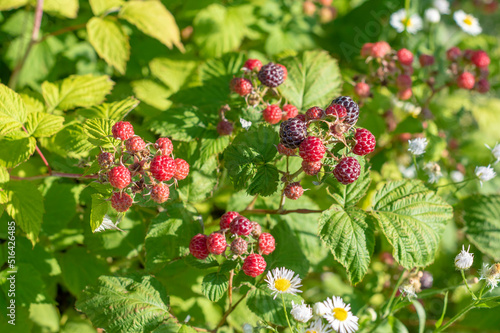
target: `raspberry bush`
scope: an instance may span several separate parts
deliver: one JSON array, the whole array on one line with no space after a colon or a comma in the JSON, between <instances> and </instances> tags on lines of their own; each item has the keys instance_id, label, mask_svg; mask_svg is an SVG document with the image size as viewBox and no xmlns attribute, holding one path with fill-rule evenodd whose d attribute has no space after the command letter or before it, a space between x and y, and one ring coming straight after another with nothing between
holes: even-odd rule
<instances>
[{"instance_id":1,"label":"raspberry bush","mask_svg":"<svg viewBox=\"0 0 500 333\"><path fill-rule=\"evenodd\" d=\"M0 332L294 332L493 332L498 330L500 259L499 133L499 21L498 1L404 1L347 1L215 1L109 0L5 0L0 2L0 151L0 287Z\"/></svg>"}]
</instances>

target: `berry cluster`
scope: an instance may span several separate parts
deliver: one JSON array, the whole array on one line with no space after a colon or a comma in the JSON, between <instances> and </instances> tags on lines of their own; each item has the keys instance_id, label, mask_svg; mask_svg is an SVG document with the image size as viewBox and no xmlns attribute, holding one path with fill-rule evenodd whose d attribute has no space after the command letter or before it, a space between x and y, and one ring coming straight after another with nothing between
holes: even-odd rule
<instances>
[{"instance_id":1,"label":"berry cluster","mask_svg":"<svg viewBox=\"0 0 500 333\"><path fill-rule=\"evenodd\" d=\"M262 256L270 254L275 250L275 239L271 234L262 232L261 227L257 222L253 222L236 212L230 211L221 216L220 221L220 229L208 235L198 234L191 239L189 247L190 252L195 258L203 260L207 258L210 254L217 255L221 255L231 260L243 259L242 271L248 276L255 277L263 273L266 267L266 262Z\"/></svg>"},{"instance_id":2,"label":"berry cluster","mask_svg":"<svg viewBox=\"0 0 500 333\"><path fill-rule=\"evenodd\" d=\"M286 174L283 180L285 184L284 195L288 198L294 200L300 198L304 191L299 182L293 180L301 172L314 176L318 174L324 163L334 168L332 172L336 179L343 184L350 184L357 180L360 174L361 168L357 158L346 156L349 151L356 155L363 156L374 151L376 142L375 138L371 132L362 128L354 128L359 116L359 106L350 97L342 96L333 100L331 104L325 109L315 106L307 110L305 114L298 115L281 123L280 130L280 142L277 147L279 153L288 156L296 156L298 149L298 154L302 159L302 169L293 174ZM329 148L342 143L347 149L339 158Z\"/></svg>"},{"instance_id":3,"label":"berry cluster","mask_svg":"<svg viewBox=\"0 0 500 333\"><path fill-rule=\"evenodd\" d=\"M400 100L408 100L414 95L412 90L415 58L413 53L407 49L393 50L387 42L381 41L374 43L365 43L361 50L361 57L365 58L370 68L368 75L356 77L357 82L354 87L354 91L361 99L370 97L370 85L378 85L391 87L397 89L397 95ZM490 62L487 53L481 50L476 51L468 50L463 51L456 47L452 47L446 52L446 57L449 62L447 69L448 79L443 87L435 88L436 75L438 74L435 56L421 53L418 58L419 70L423 72L423 76L427 78L425 82L433 91L437 91L446 86L456 86L460 88L470 90L474 89L481 93L489 92L488 72L487 68Z\"/></svg>"},{"instance_id":4,"label":"berry cluster","mask_svg":"<svg viewBox=\"0 0 500 333\"><path fill-rule=\"evenodd\" d=\"M179 180L185 179L189 173L189 164L183 159L173 157L173 144L169 138L159 138L154 144L145 142L141 137L135 135L133 127L129 122L119 121L112 128L112 134L114 138L121 141L120 145L111 152L102 151L96 158L101 169L99 173L102 181L108 183L115 189L110 198L112 207L119 212L125 212L133 205L133 196L139 193L150 196L153 201L160 204L165 202L169 198L170 192L169 187ZM172 179L172 183L163 183Z\"/></svg>"}]
</instances>

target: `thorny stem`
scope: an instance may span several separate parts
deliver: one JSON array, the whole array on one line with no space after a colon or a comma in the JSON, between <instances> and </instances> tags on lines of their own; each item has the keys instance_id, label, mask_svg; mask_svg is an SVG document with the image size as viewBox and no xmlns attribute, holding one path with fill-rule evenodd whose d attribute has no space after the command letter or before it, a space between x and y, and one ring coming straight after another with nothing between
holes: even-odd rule
<instances>
[{"instance_id":1,"label":"thorny stem","mask_svg":"<svg viewBox=\"0 0 500 333\"><path fill-rule=\"evenodd\" d=\"M37 42L41 25L42 18L43 14L43 6L44 0L37 0L37 3L35 11L35 16L33 28L30 40L25 52L23 56L14 69L9 80L8 86L12 89L15 89L19 78L20 73L30 53L32 48Z\"/></svg>"}]
</instances>

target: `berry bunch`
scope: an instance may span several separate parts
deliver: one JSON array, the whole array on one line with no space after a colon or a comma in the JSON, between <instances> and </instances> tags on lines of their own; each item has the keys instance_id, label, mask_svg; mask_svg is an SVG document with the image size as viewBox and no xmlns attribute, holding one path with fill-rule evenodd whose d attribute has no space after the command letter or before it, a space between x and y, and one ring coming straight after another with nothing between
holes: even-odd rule
<instances>
[{"instance_id":1,"label":"berry bunch","mask_svg":"<svg viewBox=\"0 0 500 333\"><path fill-rule=\"evenodd\" d=\"M195 258L203 260L207 258L210 254L223 256L229 260L243 260L242 270L247 276L255 277L263 273L266 267L266 263L262 255L267 255L272 253L275 249L275 239L271 234L262 232L261 227L257 222L253 222L236 212L230 211L221 216L220 221L220 229L208 235L198 234L191 239L189 247L190 252Z\"/></svg>"},{"instance_id":2,"label":"berry bunch","mask_svg":"<svg viewBox=\"0 0 500 333\"><path fill-rule=\"evenodd\" d=\"M457 47L453 47L446 51L447 60L450 62L448 69L451 75L452 82L455 82L458 88L469 90L475 90L481 93L487 93L490 89L490 85L488 80L490 59L487 53L481 50L461 50Z\"/></svg>"},{"instance_id":3,"label":"berry bunch","mask_svg":"<svg viewBox=\"0 0 500 333\"><path fill-rule=\"evenodd\" d=\"M359 116L359 105L349 97L341 96L332 101L330 105L325 109L315 106L307 110L305 115L300 115L282 122L280 128L280 143L277 147L279 153L286 156L296 156L298 149L298 154L302 159L302 168L293 174L287 172L282 179L285 184L283 192L284 196L290 199L295 200L301 197L304 191L300 183L294 180L302 171L308 175L317 175L325 163L332 170L331 172L341 184L350 184L357 180L360 174L361 168L357 159L346 156L349 151L356 155L363 156L374 151L376 142L375 138L371 132L362 128L354 128ZM340 156L335 155L332 148L338 144L346 146L346 151Z\"/></svg>"},{"instance_id":4,"label":"berry bunch","mask_svg":"<svg viewBox=\"0 0 500 333\"><path fill-rule=\"evenodd\" d=\"M169 187L178 181L186 178L189 173L189 163L179 158L173 159L173 144L169 138L159 138L154 144L145 142L141 137L135 135L133 127L129 122L119 121L112 128L112 134L114 138L121 141L120 145L111 152L102 151L97 157L97 161L100 167L99 175L102 182L109 183L115 190L110 197L111 205L117 212L125 212L133 205L133 197L137 194L150 195L151 200L160 204L168 200L170 193ZM174 179L170 184L164 182Z\"/></svg>"}]
</instances>

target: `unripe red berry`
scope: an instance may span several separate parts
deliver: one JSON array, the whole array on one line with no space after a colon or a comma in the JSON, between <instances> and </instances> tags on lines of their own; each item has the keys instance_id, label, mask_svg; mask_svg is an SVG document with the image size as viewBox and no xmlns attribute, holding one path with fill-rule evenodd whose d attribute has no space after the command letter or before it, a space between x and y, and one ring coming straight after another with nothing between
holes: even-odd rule
<instances>
[{"instance_id":1,"label":"unripe red berry","mask_svg":"<svg viewBox=\"0 0 500 333\"><path fill-rule=\"evenodd\" d=\"M490 59L487 53L481 50L477 50L479 51L475 51L471 58L472 63L479 68L486 68L488 67L490 63Z\"/></svg>"},{"instance_id":2,"label":"unripe red berry","mask_svg":"<svg viewBox=\"0 0 500 333\"><path fill-rule=\"evenodd\" d=\"M165 137L164 137L157 139L157 140L154 146L160 153L162 155L170 155L173 151L173 145L170 139Z\"/></svg>"},{"instance_id":3,"label":"unripe red berry","mask_svg":"<svg viewBox=\"0 0 500 333\"><path fill-rule=\"evenodd\" d=\"M341 119L346 117L347 115L347 109L342 105L336 104L332 104L328 106L325 111L326 115L332 115L336 118Z\"/></svg>"},{"instance_id":4,"label":"unripe red berry","mask_svg":"<svg viewBox=\"0 0 500 333\"><path fill-rule=\"evenodd\" d=\"M365 98L370 96L370 87L367 83L363 82L360 82L355 85L354 90L357 96L364 98Z\"/></svg>"},{"instance_id":5,"label":"unripe red berry","mask_svg":"<svg viewBox=\"0 0 500 333\"><path fill-rule=\"evenodd\" d=\"M101 167L106 169L111 167L114 163L114 154L107 152L102 152L102 153L98 155L98 162Z\"/></svg>"},{"instance_id":6,"label":"unripe red berry","mask_svg":"<svg viewBox=\"0 0 500 333\"><path fill-rule=\"evenodd\" d=\"M304 191L304 190L298 181L287 185L284 191L285 196L289 199L294 200L295 200L299 199L302 195Z\"/></svg>"},{"instance_id":7,"label":"unripe red berry","mask_svg":"<svg viewBox=\"0 0 500 333\"><path fill-rule=\"evenodd\" d=\"M366 43L362 46L361 50L360 55L361 53L361 57L365 58L371 55L373 46L373 43Z\"/></svg>"},{"instance_id":8,"label":"unripe red berry","mask_svg":"<svg viewBox=\"0 0 500 333\"><path fill-rule=\"evenodd\" d=\"M337 180L341 183L345 185L352 183L359 178L361 168L359 162L355 158L351 157L344 157L337 165L334 170L333 173Z\"/></svg>"},{"instance_id":9,"label":"unripe red berry","mask_svg":"<svg viewBox=\"0 0 500 333\"><path fill-rule=\"evenodd\" d=\"M126 141L126 150L132 153L136 153L142 151L146 146L146 144L142 138L138 136L133 136Z\"/></svg>"},{"instance_id":10,"label":"unripe red berry","mask_svg":"<svg viewBox=\"0 0 500 333\"><path fill-rule=\"evenodd\" d=\"M272 105L268 105L264 110L263 112L263 116L264 120L271 124L277 124L282 118L282 111L277 104L272 104Z\"/></svg>"},{"instance_id":11,"label":"unripe red berry","mask_svg":"<svg viewBox=\"0 0 500 333\"><path fill-rule=\"evenodd\" d=\"M260 224L256 222L251 222L252 224L252 228L251 235L254 239L258 239L260 236L262 232L262 230Z\"/></svg>"},{"instance_id":12,"label":"unripe red berry","mask_svg":"<svg viewBox=\"0 0 500 333\"><path fill-rule=\"evenodd\" d=\"M253 86L250 80L243 78L233 78L230 83L230 90L234 92L235 92L241 96L245 96L251 93L253 88Z\"/></svg>"},{"instance_id":13,"label":"unripe red berry","mask_svg":"<svg viewBox=\"0 0 500 333\"><path fill-rule=\"evenodd\" d=\"M212 233L207 239L207 247L209 252L216 255L220 255L220 254L224 253L227 247L227 243L224 235L220 233Z\"/></svg>"},{"instance_id":14,"label":"unripe red berry","mask_svg":"<svg viewBox=\"0 0 500 333\"><path fill-rule=\"evenodd\" d=\"M114 192L111 197L111 206L118 212L124 212L128 210L132 205L133 201L129 194L122 192Z\"/></svg>"},{"instance_id":15,"label":"unripe red berry","mask_svg":"<svg viewBox=\"0 0 500 333\"><path fill-rule=\"evenodd\" d=\"M170 192L169 190L169 186L165 184L161 183L154 185L151 190L151 199L155 202L161 204L168 200Z\"/></svg>"},{"instance_id":16,"label":"unripe red berry","mask_svg":"<svg viewBox=\"0 0 500 333\"><path fill-rule=\"evenodd\" d=\"M398 98L401 100L407 100L411 98L413 93L411 88L406 88L408 89L400 90L398 93Z\"/></svg>"},{"instance_id":17,"label":"unripe red berry","mask_svg":"<svg viewBox=\"0 0 500 333\"><path fill-rule=\"evenodd\" d=\"M242 267L243 272L248 276L255 277L261 274L265 271L267 265L264 259L261 255L257 254L250 254L246 259L245 257L244 263Z\"/></svg>"},{"instance_id":18,"label":"unripe red berry","mask_svg":"<svg viewBox=\"0 0 500 333\"><path fill-rule=\"evenodd\" d=\"M363 156L368 154L374 151L376 143L375 137L371 132L367 130L362 128L357 128L355 136L356 144L353 149L353 153L357 155Z\"/></svg>"},{"instance_id":19,"label":"unripe red berry","mask_svg":"<svg viewBox=\"0 0 500 333\"><path fill-rule=\"evenodd\" d=\"M451 47L451 48L447 50L446 55L447 59L450 61L455 61L462 55L462 51L457 47Z\"/></svg>"},{"instance_id":20,"label":"unripe red berry","mask_svg":"<svg viewBox=\"0 0 500 333\"><path fill-rule=\"evenodd\" d=\"M154 157L150 165L150 171L154 178L158 181L165 181L170 180L174 176L176 169L176 165L174 161L171 157L163 155L159 155Z\"/></svg>"},{"instance_id":21,"label":"unripe red berry","mask_svg":"<svg viewBox=\"0 0 500 333\"><path fill-rule=\"evenodd\" d=\"M399 75L396 80L396 84L399 90L404 90L412 87L412 81L411 76L402 74L403 75Z\"/></svg>"},{"instance_id":22,"label":"unripe red berry","mask_svg":"<svg viewBox=\"0 0 500 333\"><path fill-rule=\"evenodd\" d=\"M282 116L282 120L284 121L297 116L298 114L298 109L294 106L290 104L286 104L283 106L283 110L284 114Z\"/></svg>"},{"instance_id":23,"label":"unripe red berry","mask_svg":"<svg viewBox=\"0 0 500 333\"><path fill-rule=\"evenodd\" d=\"M317 175L319 171L320 171L322 166L322 162L321 161L313 162L308 162L304 160L302 162L302 168L304 172L305 173L312 176Z\"/></svg>"},{"instance_id":24,"label":"unripe red berry","mask_svg":"<svg viewBox=\"0 0 500 333\"><path fill-rule=\"evenodd\" d=\"M260 60L256 59L249 59L245 62L244 67L248 70L252 71L256 71L258 72L262 67L262 63Z\"/></svg>"},{"instance_id":25,"label":"unripe red berry","mask_svg":"<svg viewBox=\"0 0 500 333\"><path fill-rule=\"evenodd\" d=\"M489 91L490 89L490 85L488 80L483 78L484 79L480 79L477 84L477 91L480 93L485 93Z\"/></svg>"},{"instance_id":26,"label":"unripe red berry","mask_svg":"<svg viewBox=\"0 0 500 333\"><path fill-rule=\"evenodd\" d=\"M458 76L457 80L457 84L460 88L469 90L474 88L475 83L475 79L473 74L469 72L464 72Z\"/></svg>"},{"instance_id":27,"label":"unripe red berry","mask_svg":"<svg viewBox=\"0 0 500 333\"><path fill-rule=\"evenodd\" d=\"M286 147L281 143L280 142L277 146L277 149L279 154L288 156L292 156L296 155L297 151L296 149L291 149Z\"/></svg>"},{"instance_id":28,"label":"unripe red berry","mask_svg":"<svg viewBox=\"0 0 500 333\"><path fill-rule=\"evenodd\" d=\"M231 222L230 227L230 232L236 235L243 236L247 236L251 233L253 226L252 222L245 217L243 216L238 216Z\"/></svg>"},{"instance_id":29,"label":"unripe red berry","mask_svg":"<svg viewBox=\"0 0 500 333\"><path fill-rule=\"evenodd\" d=\"M225 120L221 120L217 125L216 129L219 135L223 136L226 135L230 135L232 132L234 128L233 127L233 123L229 121Z\"/></svg>"},{"instance_id":30,"label":"unripe red berry","mask_svg":"<svg viewBox=\"0 0 500 333\"><path fill-rule=\"evenodd\" d=\"M178 158L174 159L175 165L175 172L173 176L174 178L178 180L182 180L186 178L189 173L190 166L189 165L185 160Z\"/></svg>"},{"instance_id":31,"label":"unripe red berry","mask_svg":"<svg viewBox=\"0 0 500 333\"><path fill-rule=\"evenodd\" d=\"M311 1L308 0L303 2L303 11L306 16L311 16L315 13L316 9L316 5Z\"/></svg>"},{"instance_id":32,"label":"unripe red berry","mask_svg":"<svg viewBox=\"0 0 500 333\"><path fill-rule=\"evenodd\" d=\"M220 227L222 230L229 229L231 223L235 218L240 216L240 214L236 212L232 211L229 211L222 215L220 219Z\"/></svg>"},{"instance_id":33,"label":"unripe red berry","mask_svg":"<svg viewBox=\"0 0 500 333\"><path fill-rule=\"evenodd\" d=\"M207 236L202 234L198 234L192 238L190 242L189 247L190 252L195 258L200 259L202 260L207 258L209 254L208 248L207 245Z\"/></svg>"},{"instance_id":34,"label":"unripe red berry","mask_svg":"<svg viewBox=\"0 0 500 333\"><path fill-rule=\"evenodd\" d=\"M130 184L131 180L131 175L129 170L124 166L120 165L115 167L108 172L108 179L111 185L112 186L118 189L122 189L126 187Z\"/></svg>"},{"instance_id":35,"label":"unripe red berry","mask_svg":"<svg viewBox=\"0 0 500 333\"><path fill-rule=\"evenodd\" d=\"M399 61L402 65L411 66L413 62L414 58L413 53L407 49L406 48L402 48L404 49L400 49L397 53L397 56Z\"/></svg>"},{"instance_id":36,"label":"unripe red berry","mask_svg":"<svg viewBox=\"0 0 500 333\"><path fill-rule=\"evenodd\" d=\"M433 65L435 63L435 59L434 56L430 55L422 54L421 56L420 54L419 60L421 67L424 67Z\"/></svg>"},{"instance_id":37,"label":"unripe red berry","mask_svg":"<svg viewBox=\"0 0 500 333\"><path fill-rule=\"evenodd\" d=\"M262 233L259 238L258 241L259 252L264 255L267 255L271 253L275 250L275 240L273 236L269 233Z\"/></svg>"},{"instance_id":38,"label":"unripe red berry","mask_svg":"<svg viewBox=\"0 0 500 333\"><path fill-rule=\"evenodd\" d=\"M320 161L324 156L326 152L326 148L323 144L321 140L317 137L309 136L300 144L299 149L299 153L303 160L310 162Z\"/></svg>"},{"instance_id":39,"label":"unripe red berry","mask_svg":"<svg viewBox=\"0 0 500 333\"><path fill-rule=\"evenodd\" d=\"M120 140L126 140L133 136L134 135L134 131L133 126L128 122L124 121L120 121L116 123L115 123L112 128L112 133L114 138Z\"/></svg>"},{"instance_id":40,"label":"unripe red berry","mask_svg":"<svg viewBox=\"0 0 500 333\"><path fill-rule=\"evenodd\" d=\"M386 56L386 55L390 53L391 49L390 45L386 42L384 41L380 41L375 43L374 43L371 49L371 56L375 58L382 58Z\"/></svg>"},{"instance_id":41,"label":"unripe red berry","mask_svg":"<svg viewBox=\"0 0 500 333\"><path fill-rule=\"evenodd\" d=\"M230 246L230 249L232 253L239 256L244 254L247 253L248 249L248 244L243 238L237 237L237 238L233 240Z\"/></svg>"},{"instance_id":42,"label":"unripe red berry","mask_svg":"<svg viewBox=\"0 0 500 333\"><path fill-rule=\"evenodd\" d=\"M306 119L309 120L315 120L320 119L325 115L325 111L319 107L315 106L310 108L306 111Z\"/></svg>"}]
</instances>

